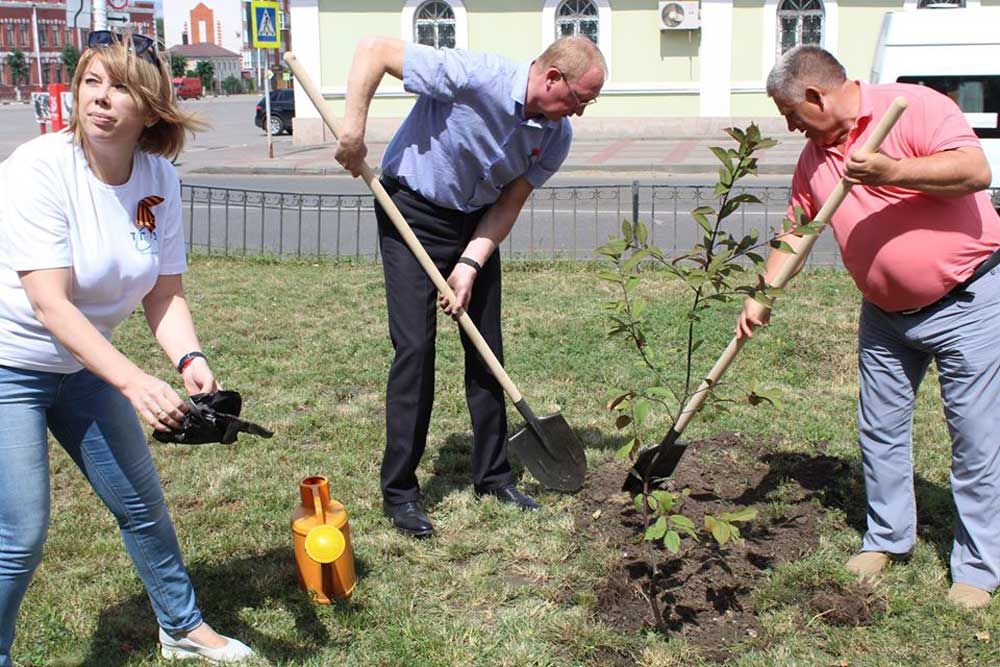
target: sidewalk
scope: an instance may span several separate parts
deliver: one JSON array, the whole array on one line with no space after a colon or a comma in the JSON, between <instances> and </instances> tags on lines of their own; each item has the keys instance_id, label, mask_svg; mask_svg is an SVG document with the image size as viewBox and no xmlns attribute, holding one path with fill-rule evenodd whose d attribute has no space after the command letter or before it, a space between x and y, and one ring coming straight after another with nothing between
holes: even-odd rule
<instances>
[{"instance_id":1,"label":"sidewalk","mask_svg":"<svg viewBox=\"0 0 1000 667\"><path fill-rule=\"evenodd\" d=\"M709 149L713 146L734 147L735 141L714 127L699 127L696 119L691 119L686 134L683 127L678 129L677 136L644 137L635 135L635 127L619 132L617 136L609 132L579 132L559 173L587 173L619 176L716 175L720 164ZM202 174L303 175L343 175L343 170L334 160L334 142L312 146L285 146L273 160L241 152L221 152L215 160L201 164L189 172ZM799 154L805 142L804 136L769 129L763 133L778 140L778 145L762 153L758 166L759 174L791 176ZM370 142L368 158L369 165L378 165L387 144L383 142Z\"/></svg>"}]
</instances>

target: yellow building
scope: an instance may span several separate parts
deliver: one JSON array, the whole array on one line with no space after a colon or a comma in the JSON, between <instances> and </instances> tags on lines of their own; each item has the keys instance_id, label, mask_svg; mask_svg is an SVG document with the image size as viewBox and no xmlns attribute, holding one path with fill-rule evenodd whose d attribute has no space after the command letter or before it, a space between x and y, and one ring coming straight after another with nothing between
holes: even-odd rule
<instances>
[{"instance_id":1,"label":"yellow building","mask_svg":"<svg viewBox=\"0 0 1000 667\"><path fill-rule=\"evenodd\" d=\"M941 11L938 7L1000 6L1000 0L674 0L350 0L291 0L291 19L297 55L321 87L323 95L342 113L347 72L358 38L374 33L437 46L499 53L517 60L530 60L561 34L585 34L598 43L609 64L609 77L598 104L587 110L585 121L593 125L619 123L628 118L661 123L683 119L776 118L776 111L764 92L764 81L779 54L799 43L817 43L837 55L853 78L868 79L883 17L888 10ZM413 102L399 81L387 76L371 104L369 136L390 133ZM306 97L297 91L296 142L305 144L329 138Z\"/></svg>"}]
</instances>

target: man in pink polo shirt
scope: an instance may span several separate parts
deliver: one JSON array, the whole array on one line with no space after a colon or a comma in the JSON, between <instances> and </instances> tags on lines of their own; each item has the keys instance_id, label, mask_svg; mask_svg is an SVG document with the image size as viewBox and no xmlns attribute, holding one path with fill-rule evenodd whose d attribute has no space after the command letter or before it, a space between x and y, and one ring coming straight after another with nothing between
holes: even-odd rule
<instances>
[{"instance_id":1,"label":"man in pink polo shirt","mask_svg":"<svg viewBox=\"0 0 1000 667\"><path fill-rule=\"evenodd\" d=\"M792 131L801 131L809 138L794 172L789 218L799 206L811 220L843 176L854 185L830 222L846 267L863 296L859 327L859 434L867 498L867 527L860 552L847 560L847 568L864 577L879 573L893 556L904 557L913 549L917 533L913 482L911 425L916 392L932 359L936 362L953 450L951 485L958 516L950 564L953 584L947 597L954 603L969 608L985 607L1000 582L1000 533L993 519L1000 504L1000 315L1000 221L985 191L991 180L990 167L972 130L955 102L927 87L904 84L871 85L847 79L844 68L831 54L817 47L803 46L788 51L768 76L767 90ZM863 153L860 148L896 96L904 96L910 104L877 153ZM769 309L748 299L737 322L737 336L749 336L769 319ZM771 279L792 255L774 250L767 259L765 280ZM790 233L785 240L798 251L803 239Z\"/></svg>"}]
</instances>

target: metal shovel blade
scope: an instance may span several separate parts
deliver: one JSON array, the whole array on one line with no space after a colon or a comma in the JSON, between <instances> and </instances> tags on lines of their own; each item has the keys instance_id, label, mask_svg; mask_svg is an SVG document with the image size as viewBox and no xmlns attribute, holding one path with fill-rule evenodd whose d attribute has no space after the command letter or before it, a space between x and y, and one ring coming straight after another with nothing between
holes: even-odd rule
<instances>
[{"instance_id":1,"label":"metal shovel blade","mask_svg":"<svg viewBox=\"0 0 1000 667\"><path fill-rule=\"evenodd\" d=\"M531 420L509 440L509 449L537 480L548 488L565 492L574 492L582 488L586 473L586 460L583 446L572 429L560 413L554 414Z\"/></svg>"},{"instance_id":2,"label":"metal shovel blade","mask_svg":"<svg viewBox=\"0 0 1000 667\"><path fill-rule=\"evenodd\" d=\"M640 452L621 489L635 495L643 492L643 480L648 478L651 488L658 486L661 480L672 475L687 448L686 444L678 441L679 434L673 428L659 444Z\"/></svg>"}]
</instances>

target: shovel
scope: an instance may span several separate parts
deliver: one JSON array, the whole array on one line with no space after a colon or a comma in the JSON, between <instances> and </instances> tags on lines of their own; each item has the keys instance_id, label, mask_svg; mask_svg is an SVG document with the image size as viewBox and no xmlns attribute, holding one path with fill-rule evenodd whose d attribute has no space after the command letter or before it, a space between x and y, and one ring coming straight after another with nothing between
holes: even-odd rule
<instances>
[{"instance_id":1,"label":"shovel","mask_svg":"<svg viewBox=\"0 0 1000 667\"><path fill-rule=\"evenodd\" d=\"M536 416L464 309L460 309L455 318L525 420L526 426L509 440L509 448L538 481L547 487L558 491L575 492L583 486L586 472L586 461L583 446L560 413L540 418ZM441 294L454 303L455 295L445 279L426 252L366 161L361 168L363 178L405 242ZM283 59L336 138L340 136L339 124L308 74L292 52L286 52Z\"/></svg>"},{"instance_id":2,"label":"shovel","mask_svg":"<svg viewBox=\"0 0 1000 667\"><path fill-rule=\"evenodd\" d=\"M655 481L672 475L686 449L686 444L678 441L686 426L701 407L711 390L718 382L741 349L746 339L734 336L716 363L683 408L674 424L660 443L641 452L623 484L623 490L635 495L643 491L647 480L652 487ZM783 288L804 264L820 233L845 198L852 184L842 177L814 219L821 226L816 234L805 237L802 247L792 260L785 263L771 286L778 288ZM907 106L905 97L896 97L861 149L865 152L876 152Z\"/></svg>"}]
</instances>

